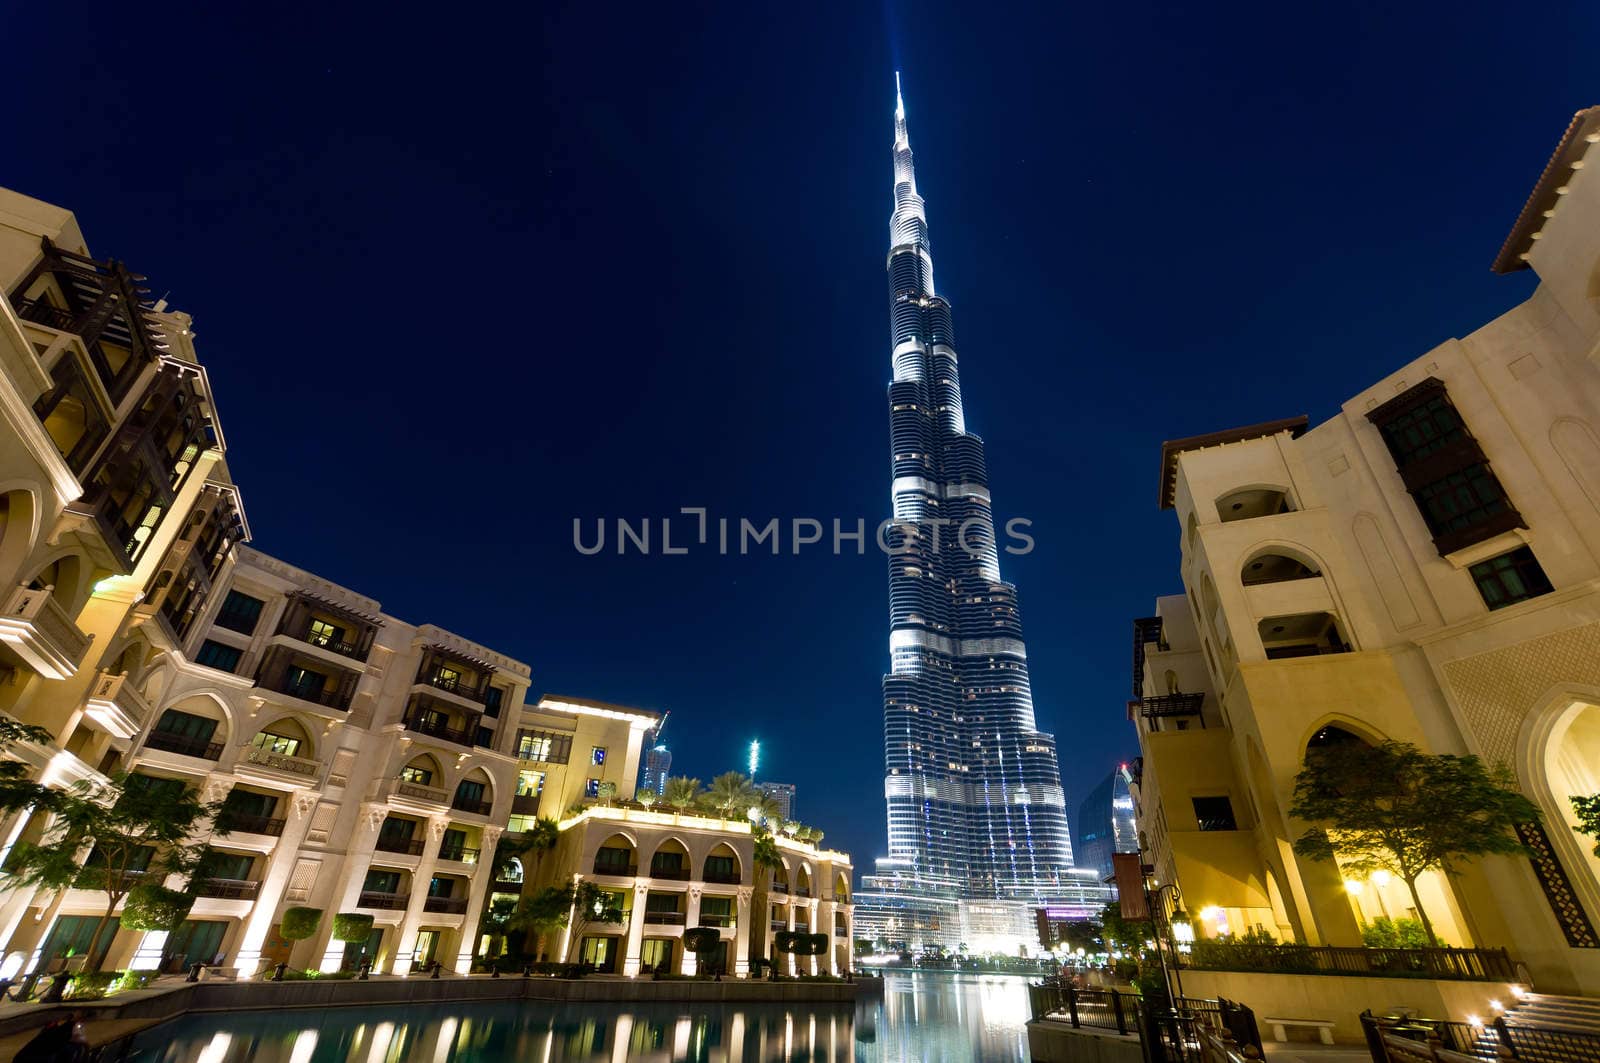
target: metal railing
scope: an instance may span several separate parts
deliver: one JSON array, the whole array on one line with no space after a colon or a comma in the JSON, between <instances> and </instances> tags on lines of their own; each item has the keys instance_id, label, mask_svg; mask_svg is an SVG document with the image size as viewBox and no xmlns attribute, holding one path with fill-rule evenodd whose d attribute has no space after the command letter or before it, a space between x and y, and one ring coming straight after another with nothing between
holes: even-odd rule
<instances>
[{"instance_id":1,"label":"metal railing","mask_svg":"<svg viewBox=\"0 0 1600 1063\"><path fill-rule=\"evenodd\" d=\"M465 897L429 897L425 900L424 909L428 912L454 914L462 914L466 912L469 898Z\"/></svg>"},{"instance_id":2,"label":"metal railing","mask_svg":"<svg viewBox=\"0 0 1600 1063\"><path fill-rule=\"evenodd\" d=\"M396 894L368 891L362 891L358 898L358 907L372 908L383 910L404 910L409 904L409 894Z\"/></svg>"},{"instance_id":3,"label":"metal railing","mask_svg":"<svg viewBox=\"0 0 1600 1063\"><path fill-rule=\"evenodd\" d=\"M1370 976L1408 976L1438 979L1517 982L1516 965L1505 949L1471 948L1381 948L1208 942L1198 943L1183 960L1184 967L1235 970Z\"/></svg>"},{"instance_id":4,"label":"metal railing","mask_svg":"<svg viewBox=\"0 0 1600 1063\"><path fill-rule=\"evenodd\" d=\"M736 885L742 883L742 878L738 872L714 872L707 870L704 875L703 881L707 883Z\"/></svg>"},{"instance_id":5,"label":"metal railing","mask_svg":"<svg viewBox=\"0 0 1600 1063\"><path fill-rule=\"evenodd\" d=\"M492 810L492 803L465 797L458 795L451 802L451 809L479 815L489 815Z\"/></svg>"},{"instance_id":6,"label":"metal railing","mask_svg":"<svg viewBox=\"0 0 1600 1063\"><path fill-rule=\"evenodd\" d=\"M345 657L361 660L364 656L359 645L335 639L328 635L314 632L307 626L299 637L301 641L330 651Z\"/></svg>"},{"instance_id":7,"label":"metal railing","mask_svg":"<svg viewBox=\"0 0 1600 1063\"><path fill-rule=\"evenodd\" d=\"M275 752L251 745L246 747L244 758L245 762L304 776L313 776L317 774L321 765L317 760Z\"/></svg>"},{"instance_id":8,"label":"metal railing","mask_svg":"<svg viewBox=\"0 0 1600 1063\"><path fill-rule=\"evenodd\" d=\"M683 925L685 921L685 914L681 912L656 912L646 911L644 918L645 924L664 925Z\"/></svg>"},{"instance_id":9,"label":"metal railing","mask_svg":"<svg viewBox=\"0 0 1600 1063\"><path fill-rule=\"evenodd\" d=\"M380 835L375 844L376 849L386 852L419 856L423 853L424 843L421 838L384 837Z\"/></svg>"},{"instance_id":10,"label":"metal railing","mask_svg":"<svg viewBox=\"0 0 1600 1063\"><path fill-rule=\"evenodd\" d=\"M600 875L630 877L637 874L637 864L620 864L597 861L593 864L593 874Z\"/></svg>"},{"instance_id":11,"label":"metal railing","mask_svg":"<svg viewBox=\"0 0 1600 1063\"><path fill-rule=\"evenodd\" d=\"M475 729L461 728L452 728L447 725L435 723L422 716L412 716L405 721L406 728L417 733L438 738L457 744L470 746L474 743Z\"/></svg>"},{"instance_id":12,"label":"metal railing","mask_svg":"<svg viewBox=\"0 0 1600 1063\"><path fill-rule=\"evenodd\" d=\"M225 810L218 815L216 825L219 832L233 832L248 833L280 837L286 824L286 819L261 815L247 814Z\"/></svg>"},{"instance_id":13,"label":"metal railing","mask_svg":"<svg viewBox=\"0 0 1600 1063\"><path fill-rule=\"evenodd\" d=\"M255 899L261 883L255 881L218 878L207 878L199 881L196 885L196 892L198 896L210 898L233 899Z\"/></svg>"},{"instance_id":14,"label":"metal railing","mask_svg":"<svg viewBox=\"0 0 1600 1063\"><path fill-rule=\"evenodd\" d=\"M1360 1016L1373 1063L1423 1063L1511 1059L1540 1063L1593 1063L1600 1058L1600 1032L1508 1023L1503 1016L1488 1025L1420 1018L1397 1018L1374 1016L1369 1012Z\"/></svg>"},{"instance_id":15,"label":"metal railing","mask_svg":"<svg viewBox=\"0 0 1600 1063\"><path fill-rule=\"evenodd\" d=\"M733 927L735 923L735 917L732 913L720 914L710 914L702 912L699 918L699 924L706 927L723 928Z\"/></svg>"},{"instance_id":16,"label":"metal railing","mask_svg":"<svg viewBox=\"0 0 1600 1063\"><path fill-rule=\"evenodd\" d=\"M462 846L449 846L441 845L438 854L439 859L467 863L476 863L480 855L480 849Z\"/></svg>"},{"instance_id":17,"label":"metal railing","mask_svg":"<svg viewBox=\"0 0 1600 1063\"><path fill-rule=\"evenodd\" d=\"M1087 1027L1114 1030L1121 1035L1138 1030L1135 1014L1137 997L1103 989L1078 989L1064 979L1048 979L1027 986L1033 1018L1063 1017L1075 1028Z\"/></svg>"},{"instance_id":18,"label":"metal railing","mask_svg":"<svg viewBox=\"0 0 1600 1063\"><path fill-rule=\"evenodd\" d=\"M652 864L649 871L650 877L666 880L687 881L690 877L690 872L688 868L680 867L675 868L661 867Z\"/></svg>"},{"instance_id":19,"label":"metal railing","mask_svg":"<svg viewBox=\"0 0 1600 1063\"><path fill-rule=\"evenodd\" d=\"M153 730L148 736L145 745L149 748L210 760L218 760L224 749L222 743L210 742L206 739Z\"/></svg>"}]
</instances>

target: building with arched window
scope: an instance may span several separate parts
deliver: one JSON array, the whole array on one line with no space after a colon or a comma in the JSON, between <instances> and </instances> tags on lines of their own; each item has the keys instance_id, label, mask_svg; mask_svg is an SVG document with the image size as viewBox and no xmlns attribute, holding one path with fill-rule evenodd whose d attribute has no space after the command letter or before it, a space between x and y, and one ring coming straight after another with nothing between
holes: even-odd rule
<instances>
[{"instance_id":1,"label":"building with arched window","mask_svg":"<svg viewBox=\"0 0 1600 1063\"><path fill-rule=\"evenodd\" d=\"M1571 797L1600 793L1600 179L1593 175L1600 108L1577 114L1494 264L1499 273L1532 268L1540 283L1528 300L1464 338L1447 340L1343 403L1338 414L1314 428L1302 417L1168 442L1161 455L1160 507L1174 511L1181 534L1181 592L1158 600L1155 616L1135 621L1130 712L1143 750L1132 772L1144 858L1159 883L1175 882L1202 935L1258 931L1314 945L1359 945L1367 923L1426 912L1442 940L1456 946L1510 949L1541 991L1600 993L1600 859L1577 826ZM1488 857L1421 877L1416 897L1397 879L1298 857L1291 846L1307 827L1289 818L1296 777L1310 748L1403 741L1432 754L1471 754L1508 767L1542 818L1516 827L1527 855Z\"/></svg>"}]
</instances>

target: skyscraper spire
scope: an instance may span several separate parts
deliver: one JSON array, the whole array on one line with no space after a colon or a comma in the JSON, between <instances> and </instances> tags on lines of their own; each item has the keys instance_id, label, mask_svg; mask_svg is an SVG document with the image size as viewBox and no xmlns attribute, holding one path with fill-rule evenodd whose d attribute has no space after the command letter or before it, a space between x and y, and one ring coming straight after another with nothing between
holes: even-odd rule
<instances>
[{"instance_id":1,"label":"skyscraper spire","mask_svg":"<svg viewBox=\"0 0 1600 1063\"><path fill-rule=\"evenodd\" d=\"M950 305L936 293L924 201L917 191L900 81L896 75L893 199L888 264L891 301L891 427L893 519L889 557L891 671L883 679L889 855L858 896L857 925L862 927L862 902L917 920L908 909L940 896L943 904L1009 901L1025 924L1026 907L1070 894L1071 844L1053 736L1037 731L1016 589L1001 579L982 442L966 430ZM959 930L926 908L927 925Z\"/></svg>"}]
</instances>

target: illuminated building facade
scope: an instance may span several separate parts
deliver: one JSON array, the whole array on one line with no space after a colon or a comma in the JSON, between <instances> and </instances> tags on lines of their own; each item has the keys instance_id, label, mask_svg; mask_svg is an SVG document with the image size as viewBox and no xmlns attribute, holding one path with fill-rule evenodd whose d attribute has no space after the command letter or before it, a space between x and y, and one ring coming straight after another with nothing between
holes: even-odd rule
<instances>
[{"instance_id":1,"label":"illuminated building facade","mask_svg":"<svg viewBox=\"0 0 1600 1063\"><path fill-rule=\"evenodd\" d=\"M1001 579L982 440L966 430L949 304L935 289L924 204L916 186L903 102L897 91L894 149L894 199L888 268L891 301L892 381L888 389L891 424L893 523L888 533L892 670L883 680L889 856L863 883L857 914L863 924L897 918L928 928L924 940L954 944L961 931L943 913L945 895L985 902L983 925L1026 925L1032 908L1064 893L1072 866L1071 842L1054 738L1036 727L1016 589ZM1014 903L1017 918L996 922L995 901Z\"/></svg>"}]
</instances>

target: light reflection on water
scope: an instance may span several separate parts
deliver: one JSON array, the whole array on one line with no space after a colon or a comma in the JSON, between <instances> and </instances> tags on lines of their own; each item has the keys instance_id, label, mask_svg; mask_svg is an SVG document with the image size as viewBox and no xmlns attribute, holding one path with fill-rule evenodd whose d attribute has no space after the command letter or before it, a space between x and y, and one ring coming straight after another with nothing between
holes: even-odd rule
<instances>
[{"instance_id":1,"label":"light reflection on water","mask_svg":"<svg viewBox=\"0 0 1600 1063\"><path fill-rule=\"evenodd\" d=\"M135 1043L137 1063L475 1063L514 1059L547 1063L762 1063L797 1060L815 1063L1026 1063L1026 980L1014 977L888 972L883 1001L865 1000L856 1005L556 1004L535 1001L239 1012L190 1016L148 1032Z\"/></svg>"}]
</instances>

